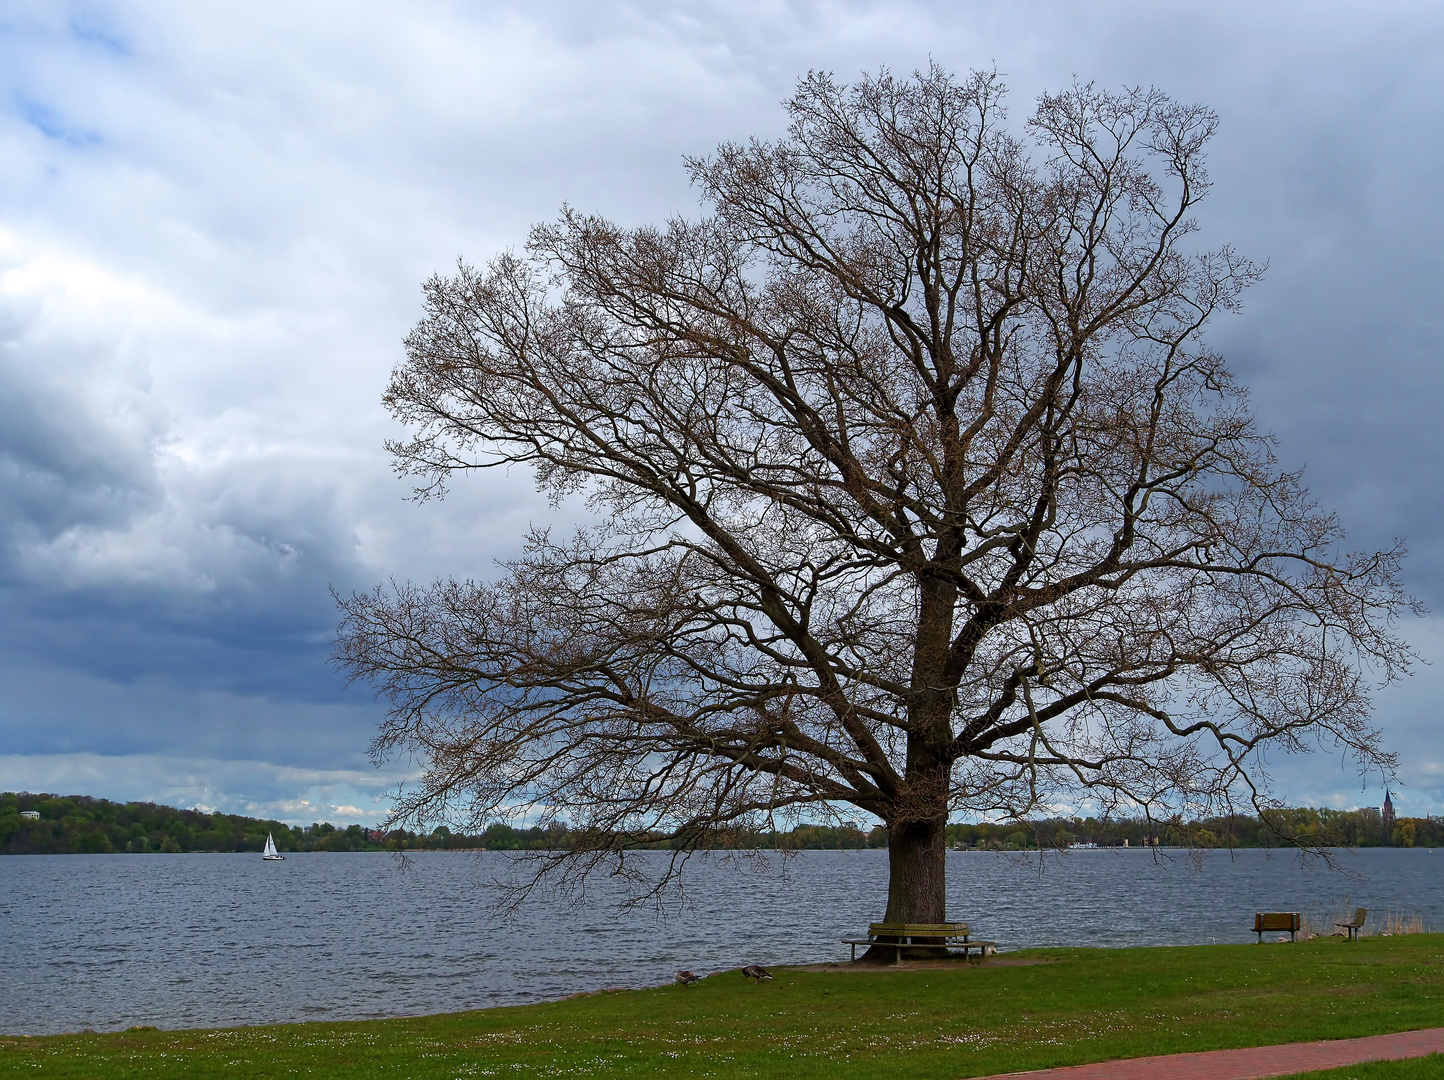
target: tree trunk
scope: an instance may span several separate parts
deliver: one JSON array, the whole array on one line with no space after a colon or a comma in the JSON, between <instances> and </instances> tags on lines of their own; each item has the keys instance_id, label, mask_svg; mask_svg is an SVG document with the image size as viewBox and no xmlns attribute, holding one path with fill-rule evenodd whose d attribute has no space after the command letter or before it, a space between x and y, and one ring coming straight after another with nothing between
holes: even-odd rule
<instances>
[{"instance_id":1,"label":"tree trunk","mask_svg":"<svg viewBox=\"0 0 1444 1080\"><path fill-rule=\"evenodd\" d=\"M940 923L946 921L946 811L932 818L890 824L888 834L889 880L888 903L883 921L889 923ZM861 960L873 963L890 963L899 958L897 949L869 948ZM905 950L904 956L936 956L940 950L921 948L916 950Z\"/></svg>"}]
</instances>

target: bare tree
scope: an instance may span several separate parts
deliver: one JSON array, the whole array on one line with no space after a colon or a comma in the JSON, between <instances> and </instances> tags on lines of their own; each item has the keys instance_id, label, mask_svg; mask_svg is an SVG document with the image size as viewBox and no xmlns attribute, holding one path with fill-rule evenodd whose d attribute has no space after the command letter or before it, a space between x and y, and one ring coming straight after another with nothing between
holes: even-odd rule
<instances>
[{"instance_id":1,"label":"bare tree","mask_svg":"<svg viewBox=\"0 0 1444 1080\"><path fill-rule=\"evenodd\" d=\"M887 825L890 866L888 921L943 921L946 822L960 811L1026 818L1080 799L1164 819L1270 804L1265 752L1327 747L1387 772L1393 761L1369 722L1369 690L1407 670L1412 656L1392 627L1412 603L1398 584L1401 550L1347 554L1335 518L1312 504L1297 474L1282 470L1224 361L1199 340L1213 314L1232 309L1259 271L1230 248L1192 250L1193 209L1209 188L1202 155L1217 118L1151 89L1109 93L1084 85L1043 97L1022 131L1009 129L995 73L958 79L935 67L906 80L884 73L847 87L816 73L799 82L786 139L733 145L687 164L710 214L634 231L571 210L533 231L524 250L425 284L425 309L384 399L415 436L390 448L427 497L459 471L526 464L553 498L585 497L593 524L562 540L541 529L495 581L396 585L344 599L337 658L355 677L374 681L393 706L374 751L418 754L427 771L396 804L397 821L487 820L520 806L574 823L579 846L554 868L564 875L620 861L639 835L710 845L732 827L861 808Z\"/></svg>"}]
</instances>

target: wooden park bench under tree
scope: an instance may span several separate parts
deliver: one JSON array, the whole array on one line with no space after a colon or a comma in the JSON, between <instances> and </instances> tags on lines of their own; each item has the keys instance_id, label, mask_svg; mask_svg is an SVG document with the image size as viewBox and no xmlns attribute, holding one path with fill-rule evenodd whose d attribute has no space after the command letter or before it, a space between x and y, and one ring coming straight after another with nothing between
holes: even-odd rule
<instances>
[{"instance_id":1,"label":"wooden park bench under tree","mask_svg":"<svg viewBox=\"0 0 1444 1080\"><path fill-rule=\"evenodd\" d=\"M1256 913L1253 930L1258 936L1258 942L1262 943L1262 935L1266 932L1289 932L1291 941L1296 940L1295 936L1301 925L1301 915L1297 912L1269 912L1267 913Z\"/></svg>"},{"instance_id":2,"label":"wooden park bench under tree","mask_svg":"<svg viewBox=\"0 0 1444 1080\"><path fill-rule=\"evenodd\" d=\"M1350 940L1357 940L1367 916L1367 908L1356 908L1353 919L1343 922L1336 922L1334 926L1346 929L1346 937Z\"/></svg>"},{"instance_id":3,"label":"wooden park bench under tree","mask_svg":"<svg viewBox=\"0 0 1444 1080\"><path fill-rule=\"evenodd\" d=\"M867 939L843 939L842 943L851 945L853 961L858 946L889 948L895 949L895 960L901 958L904 949L930 949L943 953L951 949L961 949L965 958L976 948L980 959L988 948L996 949L996 942L972 939L967 922L948 922L944 923L871 923Z\"/></svg>"}]
</instances>

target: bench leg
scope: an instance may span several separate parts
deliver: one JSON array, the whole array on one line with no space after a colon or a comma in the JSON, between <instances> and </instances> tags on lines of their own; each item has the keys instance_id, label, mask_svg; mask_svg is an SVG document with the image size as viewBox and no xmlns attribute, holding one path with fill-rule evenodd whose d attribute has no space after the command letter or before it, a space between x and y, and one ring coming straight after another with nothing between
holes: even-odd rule
<instances>
[{"instance_id":1,"label":"bench leg","mask_svg":"<svg viewBox=\"0 0 1444 1080\"><path fill-rule=\"evenodd\" d=\"M892 947L895 949L894 963L900 961L901 949L908 946L890 942L871 942L867 944L869 949L877 947L885 948ZM851 956L850 959L854 962L857 958L856 953L857 943L850 943Z\"/></svg>"}]
</instances>

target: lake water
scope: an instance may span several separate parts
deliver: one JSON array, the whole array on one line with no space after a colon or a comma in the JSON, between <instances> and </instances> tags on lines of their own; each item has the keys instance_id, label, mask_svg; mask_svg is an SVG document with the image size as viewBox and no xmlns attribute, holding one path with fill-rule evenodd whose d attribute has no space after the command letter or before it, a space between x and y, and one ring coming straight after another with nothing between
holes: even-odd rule
<instances>
[{"instance_id":1,"label":"lake water","mask_svg":"<svg viewBox=\"0 0 1444 1080\"><path fill-rule=\"evenodd\" d=\"M751 963L780 964L847 959L841 937L857 935L881 915L887 885L885 851L806 852L765 872L720 862L693 860L683 910L660 919L652 909L619 915L610 883L600 879L584 905L535 898L513 920L500 917L486 883L507 865L503 853L419 853L404 870L388 853L292 854L283 862L263 863L257 855L37 856L0 858L0 1033L39 1034L146 1024L174 1028L414 1015L557 998L577 991L667 983L678 966L705 972ZM1431 929L1444 928L1444 850L1368 849L1340 855L1343 873L1282 853L1211 854L1197 870L1183 852L1157 862L1147 850L1073 851L1039 864L998 852L949 853L949 916L969 921L975 935L998 941L1002 950L1062 944L1165 945L1248 941L1255 910L1301 910L1325 917L1331 909L1366 905L1372 921L1391 910L1419 913Z\"/></svg>"}]
</instances>

